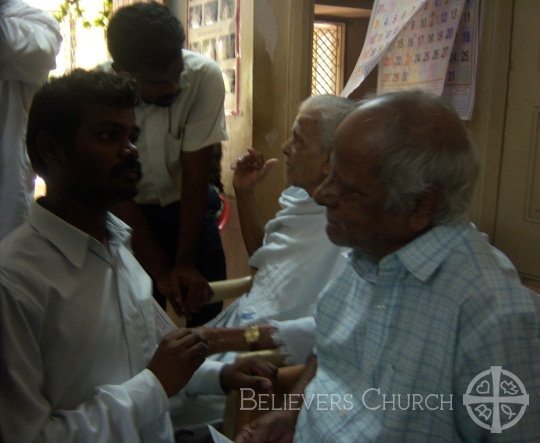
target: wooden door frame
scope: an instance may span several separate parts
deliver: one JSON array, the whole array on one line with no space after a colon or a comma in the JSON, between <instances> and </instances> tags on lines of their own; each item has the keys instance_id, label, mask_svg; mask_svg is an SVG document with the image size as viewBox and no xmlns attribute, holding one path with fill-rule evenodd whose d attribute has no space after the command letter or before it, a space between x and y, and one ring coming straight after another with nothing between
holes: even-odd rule
<instances>
[{"instance_id":1,"label":"wooden door frame","mask_svg":"<svg viewBox=\"0 0 540 443\"><path fill-rule=\"evenodd\" d=\"M476 96L473 117L467 125L478 148L480 159L480 174L470 211L471 218L477 225L479 229L493 238L495 227L504 133L510 63L510 57L514 0L509 1L483 1L481 5L482 9L482 29L479 48L479 59L476 83Z\"/></svg>"}]
</instances>

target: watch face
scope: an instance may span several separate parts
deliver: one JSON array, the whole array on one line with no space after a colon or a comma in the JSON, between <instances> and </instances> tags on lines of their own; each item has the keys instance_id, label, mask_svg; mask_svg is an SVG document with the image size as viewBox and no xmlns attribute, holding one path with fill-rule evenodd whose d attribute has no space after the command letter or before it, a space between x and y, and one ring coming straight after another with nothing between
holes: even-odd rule
<instances>
[{"instance_id":1,"label":"watch face","mask_svg":"<svg viewBox=\"0 0 540 443\"><path fill-rule=\"evenodd\" d=\"M259 338L259 331L257 327L249 327L247 328L246 328L244 336L248 342L254 342L258 340Z\"/></svg>"}]
</instances>

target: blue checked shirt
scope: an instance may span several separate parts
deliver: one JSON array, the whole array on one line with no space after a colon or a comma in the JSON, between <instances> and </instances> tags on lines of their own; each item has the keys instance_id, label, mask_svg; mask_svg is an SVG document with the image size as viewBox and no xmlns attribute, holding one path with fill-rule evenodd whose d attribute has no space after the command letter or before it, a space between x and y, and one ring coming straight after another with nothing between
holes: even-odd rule
<instances>
[{"instance_id":1,"label":"blue checked shirt","mask_svg":"<svg viewBox=\"0 0 540 443\"><path fill-rule=\"evenodd\" d=\"M487 243L486 238L467 223L459 223L434 228L396 252L385 257L377 264L358 253L351 254L349 263L321 294L316 313L318 371L305 392L304 405L297 424L295 442L474 442L482 441L513 442L540 442L540 308L539 297L521 285L514 269L506 258ZM495 383L489 374L474 381L475 377L493 367L493 372L509 371L521 381L529 397L527 408L518 403L493 408L494 390L509 382L507 375ZM519 418L513 426L494 433L473 421L462 401L472 382L471 394L492 389L484 405L473 404L470 411L488 426L495 430L493 423L503 425Z\"/></svg>"}]
</instances>

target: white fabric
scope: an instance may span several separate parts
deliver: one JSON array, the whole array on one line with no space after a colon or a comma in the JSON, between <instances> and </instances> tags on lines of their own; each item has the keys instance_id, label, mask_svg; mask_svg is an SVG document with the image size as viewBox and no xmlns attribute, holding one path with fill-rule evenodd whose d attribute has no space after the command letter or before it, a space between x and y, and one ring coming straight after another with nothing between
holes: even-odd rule
<instances>
[{"instance_id":1,"label":"white fabric","mask_svg":"<svg viewBox=\"0 0 540 443\"><path fill-rule=\"evenodd\" d=\"M208 394L223 395L224 393L220 383L219 376L223 366L220 362L208 360L203 363L204 368L196 371L195 372L181 393L190 396L195 396L201 394Z\"/></svg>"},{"instance_id":2,"label":"white fabric","mask_svg":"<svg viewBox=\"0 0 540 443\"><path fill-rule=\"evenodd\" d=\"M252 255L249 262L251 266L257 269L253 279L253 287L238 303L239 326L267 322L271 320L288 320L312 315L317 297L326 284L339 268L342 263L341 255L342 249L330 242L325 232L326 222L326 208L317 204L302 188L290 187L283 192L280 198L281 210L266 224L263 246Z\"/></svg>"},{"instance_id":3,"label":"white fabric","mask_svg":"<svg viewBox=\"0 0 540 443\"><path fill-rule=\"evenodd\" d=\"M151 297L151 281L126 246L130 239L129 228L110 214L107 226L110 237L108 248L35 203L28 221L0 242L0 408L0 442L112 442L172 442L173 438L166 394L156 377L145 368L156 347L156 340Z\"/></svg>"},{"instance_id":4,"label":"white fabric","mask_svg":"<svg viewBox=\"0 0 540 443\"><path fill-rule=\"evenodd\" d=\"M305 364L315 345L315 320L313 316L279 322L275 321L269 321L271 327L275 328L275 332L271 335L274 342L278 347L281 354L285 356L285 363L289 365L300 364Z\"/></svg>"},{"instance_id":5,"label":"white fabric","mask_svg":"<svg viewBox=\"0 0 540 443\"><path fill-rule=\"evenodd\" d=\"M25 140L27 114L32 96L37 88L46 78L49 71L55 68L55 57L59 50L62 38L56 20L44 12L29 6L18 0L0 1L0 240L26 219L33 198L34 176L26 153Z\"/></svg>"},{"instance_id":6,"label":"white fabric","mask_svg":"<svg viewBox=\"0 0 540 443\"><path fill-rule=\"evenodd\" d=\"M297 320L312 316L318 295L344 262L343 249L330 242L325 232L326 220L326 208L317 204L303 189L296 187L289 187L282 194L279 201L282 209L266 224L263 244L252 256L249 262L252 267L257 268L250 291L237 300L215 318L205 325L209 327L235 327L273 322L278 331L276 337L281 344L280 350L293 362L303 362L311 350L310 344L314 342L312 319ZM227 353L209 357L215 360L226 362L233 361L236 353ZM284 321L293 320L282 327Z\"/></svg>"},{"instance_id":7,"label":"white fabric","mask_svg":"<svg viewBox=\"0 0 540 443\"><path fill-rule=\"evenodd\" d=\"M139 150L143 176L138 186L138 194L135 200L140 204L160 204L164 206L173 202L180 200L182 172L180 157L181 152L192 152L227 139L224 109L224 86L221 70L215 61L201 54L182 49L184 67L180 80L181 93L170 107L164 107L143 103L136 108L136 118L141 131L137 144ZM98 67L108 72L113 72L111 60Z\"/></svg>"},{"instance_id":8,"label":"white fabric","mask_svg":"<svg viewBox=\"0 0 540 443\"><path fill-rule=\"evenodd\" d=\"M342 255L344 250L330 242L325 232L326 220L326 208L318 205L302 188L290 187L283 192L280 198L281 209L266 226L263 246L254 253L250 260L250 265L257 268L250 291L235 301L214 319L204 325L210 327L234 327L271 322L277 329L276 338L284 343L279 350L288 355L289 361L303 363L311 351L314 340L314 321L312 316L318 295L345 261ZM206 395L192 398L183 398L184 406L182 410L171 411L175 430L189 426L190 430L196 429L194 419L198 418L200 424L221 418L224 404L224 396ZM238 353L229 352L210 356L197 372L200 379L204 380L203 376L212 363L218 362L222 365L233 362ZM189 384L191 395L204 393L205 386L195 386L192 379ZM211 370L216 372L216 366L212 364Z\"/></svg>"},{"instance_id":9,"label":"white fabric","mask_svg":"<svg viewBox=\"0 0 540 443\"><path fill-rule=\"evenodd\" d=\"M344 262L343 249L330 242L325 232L326 220L326 208L317 204L303 189L296 187L289 187L282 194L279 201L282 209L266 224L263 244L252 256L249 262L252 267L257 268L250 291L235 301L216 317L205 325L209 327L238 327L254 324L263 324L271 322L278 330L275 336L281 344L280 351L292 362L304 362L311 349L310 344L314 343L313 319L297 320L312 316L318 295ZM234 360L236 353L224 353L209 358L224 362L230 362Z\"/></svg>"},{"instance_id":10,"label":"white fabric","mask_svg":"<svg viewBox=\"0 0 540 443\"><path fill-rule=\"evenodd\" d=\"M275 329L271 336L281 355L285 356L285 363L289 365L298 364L304 364L311 353L315 343L315 321L312 315L283 321L269 320L258 324L266 323ZM227 309L215 319L206 324L207 327L238 327L242 321L238 315L238 304L240 300L238 299L229 305ZM220 354L212 355L198 372L206 371L205 365L212 360L221 362L222 364L234 362L237 352L227 352ZM191 395L200 394L201 388L192 384Z\"/></svg>"}]
</instances>

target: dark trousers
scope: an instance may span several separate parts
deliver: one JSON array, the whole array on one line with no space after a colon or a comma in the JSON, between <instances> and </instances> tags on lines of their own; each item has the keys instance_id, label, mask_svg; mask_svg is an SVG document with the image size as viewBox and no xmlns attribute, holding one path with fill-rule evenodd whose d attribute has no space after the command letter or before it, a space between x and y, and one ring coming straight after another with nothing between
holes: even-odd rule
<instances>
[{"instance_id":1,"label":"dark trousers","mask_svg":"<svg viewBox=\"0 0 540 443\"><path fill-rule=\"evenodd\" d=\"M226 268L225 257L216 218L216 213L220 208L220 199L214 188L209 187L208 204L205 214L195 264L200 273L209 281L226 280ZM175 262L177 249L180 218L180 202L176 202L163 207L156 205L140 205L141 209L157 241L172 262ZM214 303L203 307L200 312L193 315L192 319L187 322L188 328L201 325L212 319L221 311L223 303ZM154 280L153 296L164 309L167 299L158 290Z\"/></svg>"}]
</instances>

